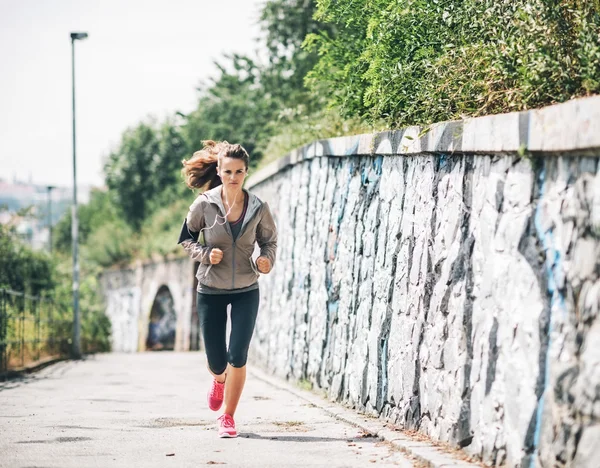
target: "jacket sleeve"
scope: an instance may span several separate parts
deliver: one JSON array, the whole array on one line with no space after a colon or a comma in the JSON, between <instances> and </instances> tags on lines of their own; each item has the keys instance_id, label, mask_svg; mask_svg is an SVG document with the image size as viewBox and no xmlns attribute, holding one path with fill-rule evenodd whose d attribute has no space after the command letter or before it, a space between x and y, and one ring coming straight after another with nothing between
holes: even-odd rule
<instances>
[{"instance_id":1,"label":"jacket sleeve","mask_svg":"<svg viewBox=\"0 0 600 468\"><path fill-rule=\"evenodd\" d=\"M190 207L187 217L183 224L178 243L181 244L187 254L195 261L205 264L210 264L210 254L212 248L204 245L204 237L201 232L205 226L202 199L199 196Z\"/></svg>"},{"instance_id":2,"label":"jacket sleeve","mask_svg":"<svg viewBox=\"0 0 600 468\"><path fill-rule=\"evenodd\" d=\"M277 248L277 229L270 209L267 203L264 203L264 211L260 222L257 227L256 236L257 242L260 248L260 255L269 259L273 267L275 263Z\"/></svg>"}]
</instances>

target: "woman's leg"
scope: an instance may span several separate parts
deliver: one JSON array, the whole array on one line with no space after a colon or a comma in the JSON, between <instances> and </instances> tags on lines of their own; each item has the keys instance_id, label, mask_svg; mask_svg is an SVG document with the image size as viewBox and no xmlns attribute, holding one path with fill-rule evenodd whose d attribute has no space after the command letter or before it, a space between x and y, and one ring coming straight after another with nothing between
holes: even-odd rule
<instances>
[{"instance_id":1,"label":"woman's leg","mask_svg":"<svg viewBox=\"0 0 600 468\"><path fill-rule=\"evenodd\" d=\"M217 295L210 295L197 293L197 309L207 360L208 369L218 382L224 382L227 365L226 332L227 308L228 299L227 296Z\"/></svg>"},{"instance_id":2,"label":"woman's leg","mask_svg":"<svg viewBox=\"0 0 600 468\"><path fill-rule=\"evenodd\" d=\"M225 386L224 409L224 413L228 414L233 417L237 408L245 383L246 377L246 367L245 365L239 368L234 367L230 365L227 371L227 382Z\"/></svg>"},{"instance_id":3,"label":"woman's leg","mask_svg":"<svg viewBox=\"0 0 600 468\"><path fill-rule=\"evenodd\" d=\"M225 404L224 413L234 416L243 390L246 378L246 366L248 350L253 333L258 310L260 293L258 289L244 293L231 295L231 331L229 345L228 360L229 364L227 372L227 382L225 386Z\"/></svg>"},{"instance_id":4,"label":"woman's leg","mask_svg":"<svg viewBox=\"0 0 600 468\"><path fill-rule=\"evenodd\" d=\"M227 374L227 370L223 372L220 374L216 374L211 370L210 366L207 361L207 369L209 372L217 382L221 383L225 383L226 378Z\"/></svg>"}]
</instances>

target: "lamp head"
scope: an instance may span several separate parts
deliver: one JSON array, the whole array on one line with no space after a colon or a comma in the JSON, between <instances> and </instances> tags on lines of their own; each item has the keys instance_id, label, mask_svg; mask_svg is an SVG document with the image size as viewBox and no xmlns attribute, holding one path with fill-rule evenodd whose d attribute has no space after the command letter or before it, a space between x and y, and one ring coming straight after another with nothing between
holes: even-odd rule
<instances>
[{"instance_id":1,"label":"lamp head","mask_svg":"<svg viewBox=\"0 0 600 468\"><path fill-rule=\"evenodd\" d=\"M74 32L70 33L70 36L73 41L76 40L80 40L84 39L88 37L88 33L82 32Z\"/></svg>"}]
</instances>

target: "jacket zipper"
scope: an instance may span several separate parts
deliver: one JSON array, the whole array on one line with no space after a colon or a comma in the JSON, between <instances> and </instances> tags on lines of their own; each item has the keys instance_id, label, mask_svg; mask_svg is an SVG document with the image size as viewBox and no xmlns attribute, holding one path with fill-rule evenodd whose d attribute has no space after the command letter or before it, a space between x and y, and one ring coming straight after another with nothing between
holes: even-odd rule
<instances>
[{"instance_id":1,"label":"jacket zipper","mask_svg":"<svg viewBox=\"0 0 600 468\"><path fill-rule=\"evenodd\" d=\"M233 250L232 259L232 289L235 289L235 260L236 242L233 238L233 234L230 227L229 223L226 219L226 230L231 237L233 242L232 243ZM246 228L251 219L248 219L245 225L243 223L242 228ZM207 275L209 270L214 266L211 264L205 273L205 277ZM241 237L243 232L241 229L237 237ZM258 213L254 212L252 218ZM220 210L220 206L217 204L218 209Z\"/></svg>"},{"instance_id":2,"label":"jacket zipper","mask_svg":"<svg viewBox=\"0 0 600 468\"><path fill-rule=\"evenodd\" d=\"M232 254L232 289L235 289L235 256L236 242L233 236L229 222L225 216L225 225L226 231L230 236L232 240L233 253Z\"/></svg>"}]
</instances>

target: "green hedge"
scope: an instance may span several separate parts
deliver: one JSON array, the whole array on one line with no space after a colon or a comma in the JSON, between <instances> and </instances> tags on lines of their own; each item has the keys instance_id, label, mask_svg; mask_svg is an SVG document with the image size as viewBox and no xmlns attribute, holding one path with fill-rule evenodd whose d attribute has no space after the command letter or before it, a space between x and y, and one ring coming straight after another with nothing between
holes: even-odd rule
<instances>
[{"instance_id":1,"label":"green hedge","mask_svg":"<svg viewBox=\"0 0 600 468\"><path fill-rule=\"evenodd\" d=\"M330 95L329 104L340 107L344 115L384 120L392 127L433 122L537 107L600 92L600 9L598 0L463 0L318 0L317 18L336 26L335 34L312 34L306 38L305 47L319 52L320 60L306 80L316 90L325 85Z\"/></svg>"},{"instance_id":2,"label":"green hedge","mask_svg":"<svg viewBox=\"0 0 600 468\"><path fill-rule=\"evenodd\" d=\"M11 345L7 348L0 347L0 354L5 353L10 359L11 352L16 352L18 356L23 356L23 361L17 359L19 365L24 365L40 357L51 355L68 354L71 340L73 316L72 291L72 264L70 256L58 253L51 257L47 252L34 250L18 238L11 221L8 225L0 225L0 289L4 290L0 302L0 323L5 323L4 328L0 327L0 341L26 341L25 349L21 349L21 344ZM98 282L99 268L92 272L82 268L79 293L82 331L81 329L82 348L84 352L106 351L110 350L110 323L104 312L104 306L99 290ZM43 322L39 329L35 326L34 313L39 313L42 320L52 319L51 323ZM0 355L0 374L4 371L7 364ZM51 306L41 298L51 299ZM21 325L20 317L28 317ZM41 340L40 344L32 340ZM55 341L48 342L50 338Z\"/></svg>"}]
</instances>

